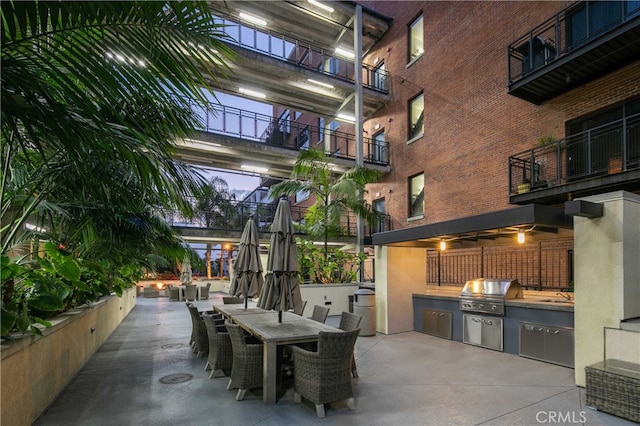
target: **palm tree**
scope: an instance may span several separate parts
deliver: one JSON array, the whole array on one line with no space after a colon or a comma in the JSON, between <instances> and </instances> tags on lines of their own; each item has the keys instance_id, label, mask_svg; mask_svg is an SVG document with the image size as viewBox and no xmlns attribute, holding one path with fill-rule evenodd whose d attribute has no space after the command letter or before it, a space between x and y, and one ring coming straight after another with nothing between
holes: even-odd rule
<instances>
[{"instance_id":1,"label":"palm tree","mask_svg":"<svg viewBox=\"0 0 640 426\"><path fill-rule=\"evenodd\" d=\"M202 88L226 73L225 61L232 57L229 49L219 40L225 37L208 11L207 2L23 2L3 1L2 6L1 108L3 165L2 172L2 253L19 242L24 223L46 197L65 171L60 165L69 162L74 166L78 186L92 192L96 183L101 193L108 192L108 187L94 178L96 157L100 157L127 168L128 173L163 204L174 204L183 209L190 208L184 199L203 182L190 168L172 159L175 138L188 136L199 123L199 117L192 112L192 103L204 108L208 98ZM30 181L18 180L16 164L31 166Z\"/></svg>"},{"instance_id":2,"label":"palm tree","mask_svg":"<svg viewBox=\"0 0 640 426\"><path fill-rule=\"evenodd\" d=\"M376 218L376 213L371 206L362 201L362 196L365 191L365 185L376 181L379 176L376 171L357 166L352 168L340 176L336 178L331 170L329 160L324 152L316 149L309 149L300 151L289 180L283 181L273 186L270 191L271 196L275 198L281 195L291 196L300 192L305 192L315 199L315 203L309 208L305 216L305 222L304 226L307 234L324 239L324 258L328 257L328 238L339 234L341 230L341 218L352 212L371 224Z\"/></svg>"},{"instance_id":3,"label":"palm tree","mask_svg":"<svg viewBox=\"0 0 640 426\"><path fill-rule=\"evenodd\" d=\"M156 212L159 207L178 208L188 215L191 208L187 198L204 183L204 179L189 166L173 159L175 139L188 137L201 123L199 116L192 111L207 109L207 94L203 89L229 72L225 62L233 59L232 52L220 41L225 37L203 1L177 2L162 1L64 2L11 1L1 2L1 140L2 166L0 178L1 253L5 264L6 254L35 233L59 242L85 258L110 258L113 262L140 261L149 253L178 250L182 243ZM15 281L2 279L3 321ZM33 222L35 231L24 232L26 221Z\"/></svg>"},{"instance_id":4,"label":"palm tree","mask_svg":"<svg viewBox=\"0 0 640 426\"><path fill-rule=\"evenodd\" d=\"M194 213L203 219L205 228L214 228L218 227L225 228L228 221L230 212L234 210L231 201L236 197L230 192L228 184L224 179L218 176L212 176L206 185L204 185L196 196L196 200L194 208ZM207 277L211 280L211 259L212 243L206 242L205 260L207 271Z\"/></svg>"}]
</instances>

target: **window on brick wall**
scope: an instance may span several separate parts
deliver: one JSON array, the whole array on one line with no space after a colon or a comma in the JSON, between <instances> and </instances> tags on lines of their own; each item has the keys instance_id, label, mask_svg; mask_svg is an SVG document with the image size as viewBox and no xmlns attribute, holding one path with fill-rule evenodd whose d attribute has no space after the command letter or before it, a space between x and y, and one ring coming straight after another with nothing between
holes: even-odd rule
<instances>
[{"instance_id":1,"label":"window on brick wall","mask_svg":"<svg viewBox=\"0 0 640 426\"><path fill-rule=\"evenodd\" d=\"M419 16L409 24L408 31L409 35L408 42L408 50L409 54L408 61L409 63L414 61L424 54L423 33L423 19L422 15Z\"/></svg>"},{"instance_id":2,"label":"window on brick wall","mask_svg":"<svg viewBox=\"0 0 640 426\"><path fill-rule=\"evenodd\" d=\"M424 104L423 93L418 95L409 101L408 109L409 113L409 123L408 139L412 140L419 137L423 135L424 129Z\"/></svg>"},{"instance_id":3,"label":"window on brick wall","mask_svg":"<svg viewBox=\"0 0 640 426\"><path fill-rule=\"evenodd\" d=\"M424 215L424 173L410 177L408 185L409 185L409 217L419 217Z\"/></svg>"}]
</instances>

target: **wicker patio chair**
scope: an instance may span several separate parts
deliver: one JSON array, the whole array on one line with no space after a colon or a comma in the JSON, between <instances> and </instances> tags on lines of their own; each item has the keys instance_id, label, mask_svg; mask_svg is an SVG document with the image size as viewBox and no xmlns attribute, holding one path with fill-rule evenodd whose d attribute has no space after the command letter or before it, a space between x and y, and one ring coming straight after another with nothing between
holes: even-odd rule
<instances>
[{"instance_id":1,"label":"wicker patio chair","mask_svg":"<svg viewBox=\"0 0 640 426\"><path fill-rule=\"evenodd\" d=\"M263 345L256 340L249 339L244 335L240 326L231 323L227 321L226 325L231 341L233 352L233 362L230 380L226 389L238 388L239 389L235 399L239 401L243 400L247 390L262 387L263 383Z\"/></svg>"},{"instance_id":2,"label":"wicker patio chair","mask_svg":"<svg viewBox=\"0 0 640 426\"><path fill-rule=\"evenodd\" d=\"M209 350L209 344L207 330L203 320L198 310L198 308L192 305L186 305L191 315L192 321L192 333L195 344L194 349L197 358L207 355Z\"/></svg>"},{"instance_id":3,"label":"wicker patio chair","mask_svg":"<svg viewBox=\"0 0 640 426\"><path fill-rule=\"evenodd\" d=\"M177 287L170 284L168 284L166 289L165 291L169 298L169 301L179 301L179 295L180 289Z\"/></svg>"},{"instance_id":4,"label":"wicker patio chair","mask_svg":"<svg viewBox=\"0 0 640 426\"><path fill-rule=\"evenodd\" d=\"M225 296L221 299L223 299L223 304L241 304L243 303L243 299L241 297L231 296Z\"/></svg>"},{"instance_id":5,"label":"wicker patio chair","mask_svg":"<svg viewBox=\"0 0 640 426\"><path fill-rule=\"evenodd\" d=\"M296 314L302 316L304 312L305 306L306 308L307 300L303 301L302 305L300 306L296 309L294 307L293 312Z\"/></svg>"},{"instance_id":6,"label":"wicker patio chair","mask_svg":"<svg viewBox=\"0 0 640 426\"><path fill-rule=\"evenodd\" d=\"M353 410L355 406L351 373L351 360L356 339L360 330L356 329L352 331L340 332L319 332L318 351L314 352L295 346L291 347L295 367L294 380L294 401L299 404L303 397L315 404L317 417L325 418L324 404L345 399L349 408Z\"/></svg>"},{"instance_id":7,"label":"wicker patio chair","mask_svg":"<svg viewBox=\"0 0 640 426\"><path fill-rule=\"evenodd\" d=\"M323 323L325 323L329 312L329 308L320 306L318 305L314 305L313 313L312 314L311 319Z\"/></svg>"},{"instance_id":8,"label":"wicker patio chair","mask_svg":"<svg viewBox=\"0 0 640 426\"><path fill-rule=\"evenodd\" d=\"M219 320L215 315L205 314L202 317L207 330L209 345L209 351L205 370L210 370L209 379L214 378L218 372L222 372L226 376L230 375L233 361L233 355L231 341L227 329L224 325L224 320Z\"/></svg>"},{"instance_id":9,"label":"wicker patio chair","mask_svg":"<svg viewBox=\"0 0 640 426\"><path fill-rule=\"evenodd\" d=\"M345 331L351 331L357 329L362 319L360 315L348 312L342 312L338 328ZM355 352L352 357L351 366L351 372L354 378L359 377L357 371L355 360Z\"/></svg>"},{"instance_id":10,"label":"wicker patio chair","mask_svg":"<svg viewBox=\"0 0 640 426\"><path fill-rule=\"evenodd\" d=\"M185 288L184 292L184 296L186 300L193 301L197 300L197 285L186 285Z\"/></svg>"},{"instance_id":11,"label":"wicker patio chair","mask_svg":"<svg viewBox=\"0 0 640 426\"><path fill-rule=\"evenodd\" d=\"M207 283L206 286L201 287L200 290L200 299L203 300L208 300L209 298L209 292L211 285L211 283Z\"/></svg>"}]
</instances>

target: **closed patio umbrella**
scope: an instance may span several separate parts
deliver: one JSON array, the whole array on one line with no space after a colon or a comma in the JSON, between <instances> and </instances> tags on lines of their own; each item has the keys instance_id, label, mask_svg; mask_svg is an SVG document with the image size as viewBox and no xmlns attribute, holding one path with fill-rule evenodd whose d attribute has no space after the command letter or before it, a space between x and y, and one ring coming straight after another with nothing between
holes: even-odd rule
<instances>
[{"instance_id":1,"label":"closed patio umbrella","mask_svg":"<svg viewBox=\"0 0 640 426\"><path fill-rule=\"evenodd\" d=\"M263 270L259 254L259 243L257 227L252 217L250 217L245 226L239 244L238 254L234 265L235 273L230 288L229 294L233 296L240 296L245 298L245 309L248 303L248 298L259 295L263 284L263 278L262 274Z\"/></svg>"},{"instance_id":2,"label":"closed patio umbrella","mask_svg":"<svg viewBox=\"0 0 640 426\"><path fill-rule=\"evenodd\" d=\"M192 269L190 263L189 257L185 254L182 264L182 269L180 277L180 280L183 285L190 285L192 282Z\"/></svg>"},{"instance_id":3,"label":"closed patio umbrella","mask_svg":"<svg viewBox=\"0 0 640 426\"><path fill-rule=\"evenodd\" d=\"M283 197L278 204L271 227L270 245L267 264L267 272L264 285L258 303L259 308L279 310L279 321L281 321L281 311L299 308L302 304L299 282L299 270L297 250L289 203Z\"/></svg>"}]
</instances>

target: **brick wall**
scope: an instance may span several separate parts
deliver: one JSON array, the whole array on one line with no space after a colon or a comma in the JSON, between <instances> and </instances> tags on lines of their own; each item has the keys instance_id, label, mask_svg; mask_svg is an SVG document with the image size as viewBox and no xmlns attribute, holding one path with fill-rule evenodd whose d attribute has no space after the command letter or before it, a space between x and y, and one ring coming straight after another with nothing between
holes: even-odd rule
<instances>
[{"instance_id":1,"label":"brick wall","mask_svg":"<svg viewBox=\"0 0 640 426\"><path fill-rule=\"evenodd\" d=\"M539 137L550 134L558 138L565 137L565 123L574 118L640 94L640 63L631 65L538 106L507 94L507 46L517 38L567 6L570 2L380 2L374 1L361 4L393 18L392 28L365 59L366 64L384 60L390 75L390 90L394 99L363 125L370 135L384 128L387 141L391 144L391 172L379 183L369 187L369 200L385 197L387 210L393 219L392 229L429 224L508 208L508 156L536 145ZM423 219L408 221L407 178L418 173L425 174L425 213ZM424 137L407 144L407 107L409 99L420 93L424 94ZM421 12L424 20L424 56L407 66L407 27Z\"/></svg>"}]
</instances>

